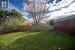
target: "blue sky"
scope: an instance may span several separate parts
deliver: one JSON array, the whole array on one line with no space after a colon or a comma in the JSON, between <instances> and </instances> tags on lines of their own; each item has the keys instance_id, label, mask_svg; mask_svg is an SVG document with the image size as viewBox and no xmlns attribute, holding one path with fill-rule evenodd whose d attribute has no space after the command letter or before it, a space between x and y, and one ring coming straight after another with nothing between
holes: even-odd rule
<instances>
[{"instance_id":1,"label":"blue sky","mask_svg":"<svg viewBox=\"0 0 75 50\"><path fill-rule=\"evenodd\" d=\"M9 0L10 3L14 6L20 10L23 9L23 0ZM11 6L10 5L10 7L11 7Z\"/></svg>"},{"instance_id":2,"label":"blue sky","mask_svg":"<svg viewBox=\"0 0 75 50\"><path fill-rule=\"evenodd\" d=\"M9 0L9 2L20 10L23 9L23 0ZM48 4L49 3L51 2L51 4L53 0L48 0ZM60 0L57 0L58 3Z\"/></svg>"},{"instance_id":3,"label":"blue sky","mask_svg":"<svg viewBox=\"0 0 75 50\"><path fill-rule=\"evenodd\" d=\"M23 0L10 0L8 1L12 4L10 4L10 8L15 8L21 10L19 11L23 11ZM51 2L51 4L53 0L48 0L48 4L49 3ZM31 17L32 19L31 15L28 15L29 20ZM28 0L26 0L26 1L27 1Z\"/></svg>"},{"instance_id":4,"label":"blue sky","mask_svg":"<svg viewBox=\"0 0 75 50\"><path fill-rule=\"evenodd\" d=\"M54 3L55 5L54 7L53 5L51 6L49 10L50 10L50 18L59 18L59 16L68 15L75 14L75 0L54 0L48 0L48 5L51 5L50 3L53 3L53 1L56 3ZM10 3L13 3L11 4L10 5L10 8L14 7L13 8L15 7L16 9L23 10L23 0L10 0ZM30 15L29 18L31 17ZM28 0L26 0L26 1L27 1ZM59 1L60 1L60 2L59 3ZM49 19L49 18L48 17L48 19Z\"/></svg>"}]
</instances>

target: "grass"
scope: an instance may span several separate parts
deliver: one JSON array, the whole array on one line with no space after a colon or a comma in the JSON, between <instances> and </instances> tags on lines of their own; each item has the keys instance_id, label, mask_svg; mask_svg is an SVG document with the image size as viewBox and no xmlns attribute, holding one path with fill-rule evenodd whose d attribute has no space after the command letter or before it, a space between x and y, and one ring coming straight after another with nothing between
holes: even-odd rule
<instances>
[{"instance_id":1,"label":"grass","mask_svg":"<svg viewBox=\"0 0 75 50\"><path fill-rule=\"evenodd\" d=\"M75 50L75 47L74 49L75 45L75 37L69 36L67 36L58 32L51 31L49 32L17 32L3 35L0 35L0 50Z\"/></svg>"}]
</instances>

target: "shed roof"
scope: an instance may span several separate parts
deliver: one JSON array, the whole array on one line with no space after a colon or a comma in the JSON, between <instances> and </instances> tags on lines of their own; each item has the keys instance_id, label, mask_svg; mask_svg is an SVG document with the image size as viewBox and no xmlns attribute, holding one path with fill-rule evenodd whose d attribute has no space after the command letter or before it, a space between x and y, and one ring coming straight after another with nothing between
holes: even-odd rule
<instances>
[{"instance_id":1,"label":"shed roof","mask_svg":"<svg viewBox=\"0 0 75 50\"><path fill-rule=\"evenodd\" d=\"M60 18L54 20L55 24L57 22L69 21L70 20L75 20L75 14L71 15L64 16Z\"/></svg>"}]
</instances>

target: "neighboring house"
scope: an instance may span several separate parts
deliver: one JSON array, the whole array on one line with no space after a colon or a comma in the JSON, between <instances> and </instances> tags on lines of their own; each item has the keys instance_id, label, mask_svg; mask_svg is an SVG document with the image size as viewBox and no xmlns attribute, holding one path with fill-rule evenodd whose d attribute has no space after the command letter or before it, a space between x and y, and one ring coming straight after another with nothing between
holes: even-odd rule
<instances>
[{"instance_id":1,"label":"neighboring house","mask_svg":"<svg viewBox=\"0 0 75 50\"><path fill-rule=\"evenodd\" d=\"M54 22L54 29L59 31L67 33L71 35L75 35L75 14L73 15L72 15L60 18L61 19L56 19Z\"/></svg>"},{"instance_id":2,"label":"neighboring house","mask_svg":"<svg viewBox=\"0 0 75 50\"><path fill-rule=\"evenodd\" d=\"M9 0L0 0L0 8L8 8Z\"/></svg>"}]
</instances>

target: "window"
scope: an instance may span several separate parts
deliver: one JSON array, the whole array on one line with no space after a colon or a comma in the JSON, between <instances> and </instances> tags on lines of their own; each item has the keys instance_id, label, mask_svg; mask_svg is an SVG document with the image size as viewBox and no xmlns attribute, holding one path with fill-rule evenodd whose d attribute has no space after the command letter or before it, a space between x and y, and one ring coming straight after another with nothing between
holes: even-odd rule
<instances>
[{"instance_id":1,"label":"window","mask_svg":"<svg viewBox=\"0 0 75 50\"><path fill-rule=\"evenodd\" d=\"M3 2L2 0L1 5L3 8Z\"/></svg>"},{"instance_id":2,"label":"window","mask_svg":"<svg viewBox=\"0 0 75 50\"><path fill-rule=\"evenodd\" d=\"M7 1L2 1L1 7L2 6L3 7L7 7Z\"/></svg>"}]
</instances>

